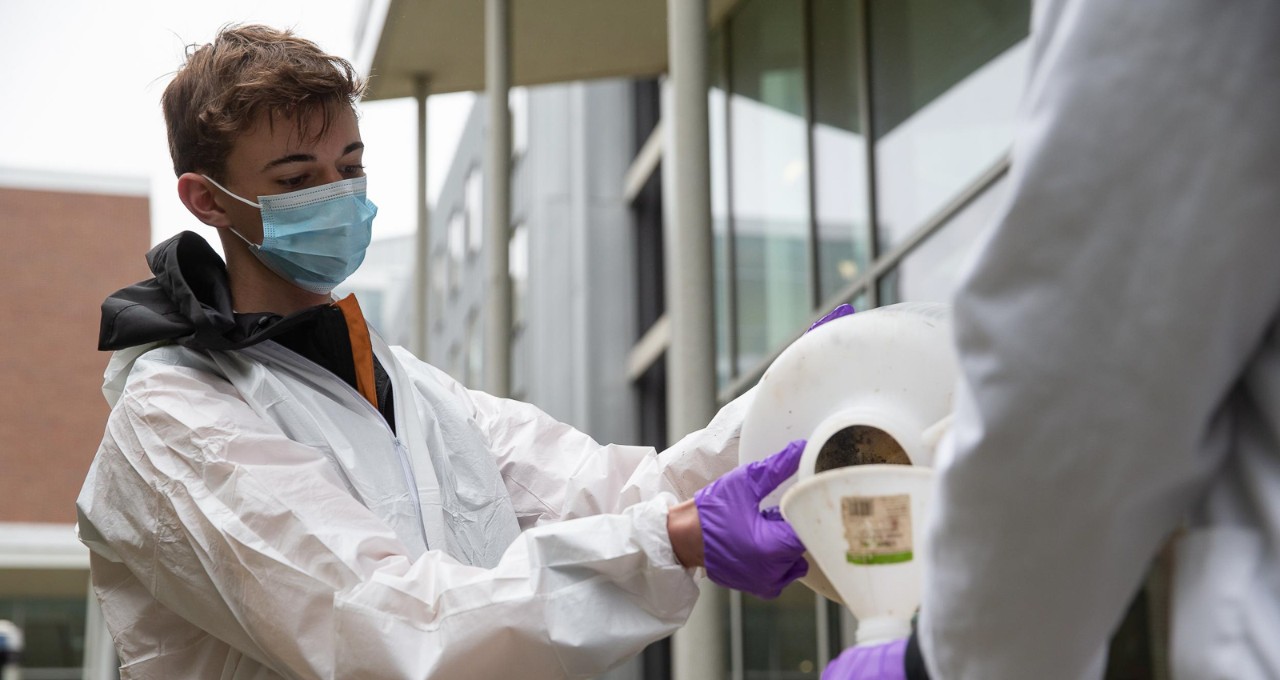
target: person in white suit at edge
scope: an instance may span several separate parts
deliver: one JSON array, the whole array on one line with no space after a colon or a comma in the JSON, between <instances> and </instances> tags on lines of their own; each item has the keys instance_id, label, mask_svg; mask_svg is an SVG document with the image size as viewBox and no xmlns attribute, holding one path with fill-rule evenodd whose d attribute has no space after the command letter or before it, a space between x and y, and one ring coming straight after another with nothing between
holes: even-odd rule
<instances>
[{"instance_id":1,"label":"person in white suit at edge","mask_svg":"<svg viewBox=\"0 0 1280 680\"><path fill-rule=\"evenodd\" d=\"M530 405L470 390L402 349L388 346L365 323L354 295L337 301L331 293L363 260L376 208L368 198L355 106L363 87L350 64L292 33L261 26L230 26L190 53L161 99L180 197L195 219L218 230L226 263L197 235L186 232L154 247L146 258L155 277L114 293L104 302L99 346L113 352L103 388L113 410L77 503L79 537L91 550L92 583L121 662L121 678L581 678L601 673L682 626L697 598L699 567L715 582L770 598L808 569L800 542L776 512L760 512L759 500L797 468L802 441L754 466L734 469L741 419L749 394L724 407L708 426L660 453L645 447L602 445Z\"/></svg>"},{"instance_id":2,"label":"person in white suit at edge","mask_svg":"<svg viewBox=\"0 0 1280 680\"><path fill-rule=\"evenodd\" d=\"M824 671L824 680L1000 680L1100 678L1106 665L1107 643L1160 547L1174 536L1169 671L1178 680L1255 680L1280 678L1280 215L1280 3L1266 1L1133 3L1098 0L1043 0L1032 13L1032 72L1013 149L1009 198L992 236L955 296L954 319L961 371L953 429L939 453L939 488L929 528L924 591L916 634L907 640L847 650Z\"/></svg>"}]
</instances>

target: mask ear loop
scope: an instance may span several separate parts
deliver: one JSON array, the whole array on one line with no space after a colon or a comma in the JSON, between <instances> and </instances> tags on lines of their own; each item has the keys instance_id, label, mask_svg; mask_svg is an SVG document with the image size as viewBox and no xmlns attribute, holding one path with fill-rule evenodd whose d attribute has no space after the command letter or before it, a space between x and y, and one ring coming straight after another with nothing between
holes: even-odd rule
<instances>
[{"instance_id":1,"label":"mask ear loop","mask_svg":"<svg viewBox=\"0 0 1280 680\"><path fill-rule=\"evenodd\" d=\"M261 205L259 204L244 198L230 191L214 180L206 175L200 175L205 179L230 196L242 202L255 208L261 209Z\"/></svg>"},{"instance_id":2,"label":"mask ear loop","mask_svg":"<svg viewBox=\"0 0 1280 680\"><path fill-rule=\"evenodd\" d=\"M261 210L261 205L248 200L230 191L214 180L206 175L201 176L226 194L248 205ZM229 230L247 244L252 250L258 250L261 246L250 241L236 230L228 226Z\"/></svg>"}]
</instances>

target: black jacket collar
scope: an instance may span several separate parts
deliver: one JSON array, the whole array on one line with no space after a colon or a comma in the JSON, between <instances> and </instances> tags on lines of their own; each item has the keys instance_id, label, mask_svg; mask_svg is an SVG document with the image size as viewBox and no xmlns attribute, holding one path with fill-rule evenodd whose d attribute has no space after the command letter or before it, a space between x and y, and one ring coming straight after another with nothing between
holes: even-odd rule
<instances>
[{"instance_id":1,"label":"black jacket collar","mask_svg":"<svg viewBox=\"0 0 1280 680\"><path fill-rule=\"evenodd\" d=\"M154 277L112 293L103 303L98 346L100 350L116 350L152 342L167 341L198 349L227 350L250 346L284 332L313 317L323 306L304 309L285 317L272 313L237 314L232 309L229 282L224 262L202 237L188 230L155 246L146 256Z\"/></svg>"}]
</instances>

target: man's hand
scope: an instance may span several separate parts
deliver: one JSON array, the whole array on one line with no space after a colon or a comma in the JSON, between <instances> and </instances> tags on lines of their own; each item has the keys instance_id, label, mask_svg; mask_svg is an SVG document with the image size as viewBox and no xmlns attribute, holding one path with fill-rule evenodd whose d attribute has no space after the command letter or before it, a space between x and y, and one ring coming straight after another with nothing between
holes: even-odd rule
<instances>
[{"instance_id":1,"label":"man's hand","mask_svg":"<svg viewBox=\"0 0 1280 680\"><path fill-rule=\"evenodd\" d=\"M678 561L687 568L699 567L704 565L704 543L697 508L692 499L671 507L668 513L667 525L669 537Z\"/></svg>"},{"instance_id":2,"label":"man's hand","mask_svg":"<svg viewBox=\"0 0 1280 680\"><path fill-rule=\"evenodd\" d=\"M736 468L698 492L690 508L688 503L673 507L668 517L668 527L677 555L686 566L705 565L709 579L720 585L750 593L766 599L776 597L785 586L807 573L808 564L803 557L805 549L792 528L782 518L776 508L759 509L760 501L796 471L806 443L802 440L790 443L783 451L768 458ZM700 529L695 540L690 529L695 518Z\"/></svg>"}]
</instances>

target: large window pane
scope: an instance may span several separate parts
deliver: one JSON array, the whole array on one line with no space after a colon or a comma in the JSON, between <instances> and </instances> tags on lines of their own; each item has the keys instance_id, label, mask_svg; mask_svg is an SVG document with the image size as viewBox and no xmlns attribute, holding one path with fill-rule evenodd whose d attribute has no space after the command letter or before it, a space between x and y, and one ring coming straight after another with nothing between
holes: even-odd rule
<instances>
[{"instance_id":1,"label":"large window pane","mask_svg":"<svg viewBox=\"0 0 1280 680\"><path fill-rule=\"evenodd\" d=\"M818 247L820 300L836 294L867 269L871 260L865 137L860 124L860 99L858 85L858 29L854 3L847 0L813 0L811 6L814 128L813 133L814 192Z\"/></svg>"},{"instance_id":2,"label":"large window pane","mask_svg":"<svg viewBox=\"0 0 1280 680\"><path fill-rule=\"evenodd\" d=\"M996 162L1010 147L1015 113L1021 95L1027 64L1028 0L869 0L872 107L875 131L878 232L881 250L891 248Z\"/></svg>"},{"instance_id":3,"label":"large window pane","mask_svg":"<svg viewBox=\"0 0 1280 680\"><path fill-rule=\"evenodd\" d=\"M80 678L82 673L86 623L86 597L33 597L0 597L0 619L9 620L21 629L25 639L21 664L27 676L60 680L65 679Z\"/></svg>"},{"instance_id":4,"label":"large window pane","mask_svg":"<svg viewBox=\"0 0 1280 680\"><path fill-rule=\"evenodd\" d=\"M731 133L730 194L733 217L739 368L743 370L756 364L805 322L813 305L808 262L809 206L802 3L786 0L755 0L745 3L729 23L731 100L728 107Z\"/></svg>"},{"instance_id":5,"label":"large window pane","mask_svg":"<svg viewBox=\"0 0 1280 680\"><path fill-rule=\"evenodd\" d=\"M999 181L976 198L931 236L909 253L899 265L880 279L879 293L881 305L907 301L950 302L960 279L986 242L1002 207L1008 196L1009 183L1007 178Z\"/></svg>"},{"instance_id":6,"label":"large window pane","mask_svg":"<svg viewBox=\"0 0 1280 680\"><path fill-rule=\"evenodd\" d=\"M821 670L818 666L817 649L817 624L814 592L801 584L797 583L787 587L777 599L766 601L747 595L742 595L743 613L743 655L745 680L805 680L818 678Z\"/></svg>"}]
</instances>

